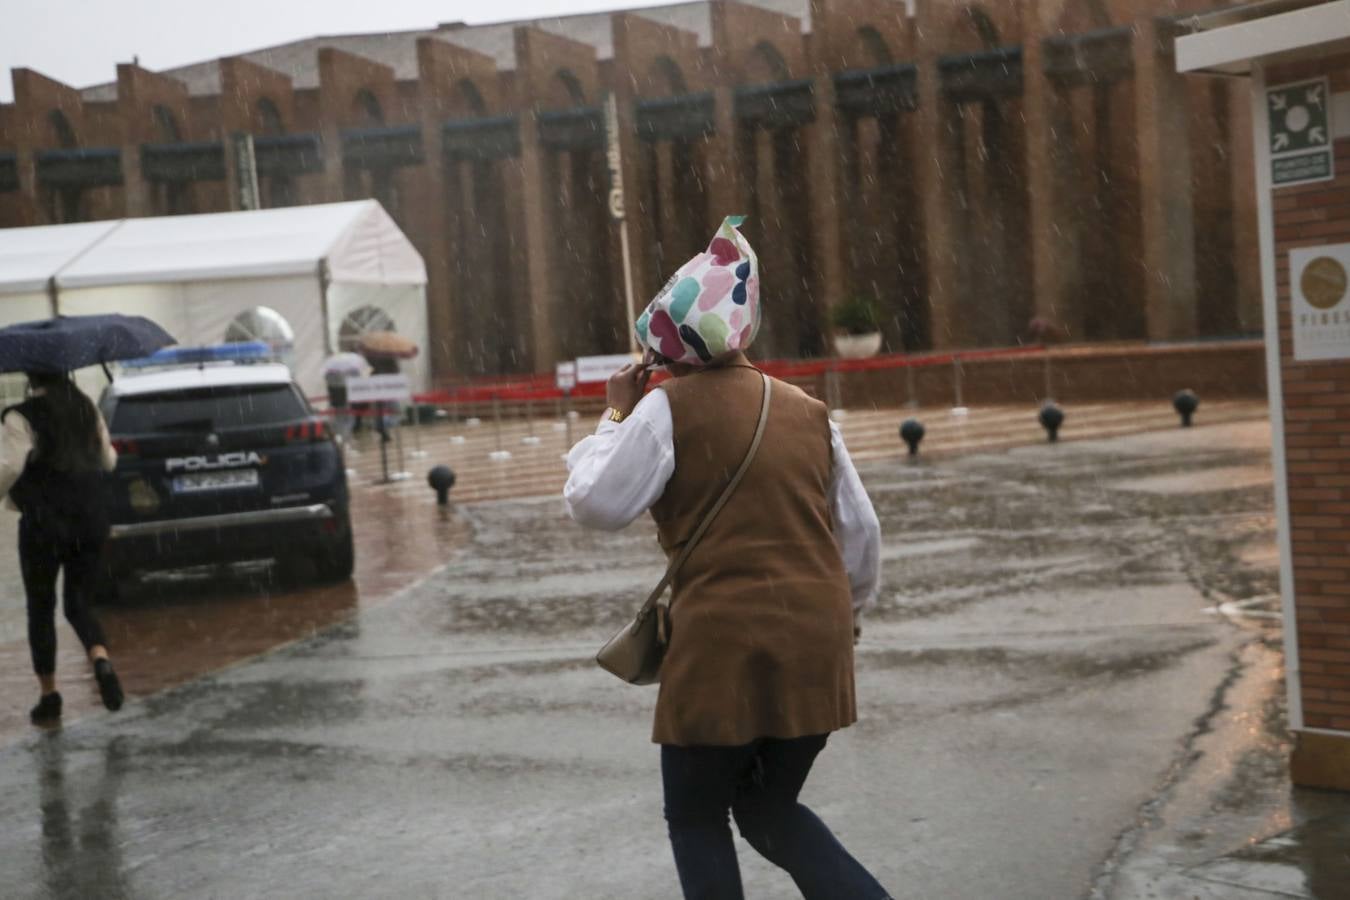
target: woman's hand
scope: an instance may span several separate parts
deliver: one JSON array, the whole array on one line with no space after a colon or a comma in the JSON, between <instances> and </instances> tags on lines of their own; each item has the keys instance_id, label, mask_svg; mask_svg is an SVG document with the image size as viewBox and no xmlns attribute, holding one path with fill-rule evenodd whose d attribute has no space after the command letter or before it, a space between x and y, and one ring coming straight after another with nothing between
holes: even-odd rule
<instances>
[{"instance_id":1,"label":"woman's hand","mask_svg":"<svg viewBox=\"0 0 1350 900\"><path fill-rule=\"evenodd\" d=\"M650 375L645 366L639 363L630 363L611 376L607 383L607 405L617 411L624 417L630 415L644 394Z\"/></svg>"}]
</instances>

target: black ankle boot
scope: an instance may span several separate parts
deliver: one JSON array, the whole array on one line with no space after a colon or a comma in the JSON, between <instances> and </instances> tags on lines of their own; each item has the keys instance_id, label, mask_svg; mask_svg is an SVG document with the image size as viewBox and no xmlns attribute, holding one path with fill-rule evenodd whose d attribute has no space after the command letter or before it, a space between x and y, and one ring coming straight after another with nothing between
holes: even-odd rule
<instances>
[{"instance_id":1,"label":"black ankle boot","mask_svg":"<svg viewBox=\"0 0 1350 900\"><path fill-rule=\"evenodd\" d=\"M100 658L94 662L95 676L103 703L109 711L118 711L122 706L124 697L120 682L109 660L105 658Z\"/></svg>"},{"instance_id":2,"label":"black ankle boot","mask_svg":"<svg viewBox=\"0 0 1350 900\"><path fill-rule=\"evenodd\" d=\"M36 725L49 724L60 719L62 711L62 698L59 692L55 691L42 695L38 704L31 709L30 716L32 723Z\"/></svg>"}]
</instances>

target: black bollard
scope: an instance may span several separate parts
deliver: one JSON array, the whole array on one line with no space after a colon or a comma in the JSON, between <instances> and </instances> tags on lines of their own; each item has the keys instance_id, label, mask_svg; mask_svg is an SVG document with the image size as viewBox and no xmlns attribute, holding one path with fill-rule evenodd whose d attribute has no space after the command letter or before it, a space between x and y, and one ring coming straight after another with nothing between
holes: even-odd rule
<instances>
[{"instance_id":1,"label":"black bollard","mask_svg":"<svg viewBox=\"0 0 1350 900\"><path fill-rule=\"evenodd\" d=\"M430 470L427 477L428 484L437 493L437 503L442 506L447 505L449 492L455 484L456 477L453 471L447 465L437 465Z\"/></svg>"},{"instance_id":2,"label":"black bollard","mask_svg":"<svg viewBox=\"0 0 1350 900\"><path fill-rule=\"evenodd\" d=\"M1192 427L1192 418L1199 405L1199 398L1191 389L1185 389L1175 394L1173 400L1173 406L1180 416L1182 427Z\"/></svg>"},{"instance_id":3,"label":"black bollard","mask_svg":"<svg viewBox=\"0 0 1350 900\"><path fill-rule=\"evenodd\" d=\"M926 433L924 425L918 419L910 418L903 421L899 429L899 437L909 446L909 453L912 457L918 454L919 445Z\"/></svg>"},{"instance_id":4,"label":"black bollard","mask_svg":"<svg viewBox=\"0 0 1350 900\"><path fill-rule=\"evenodd\" d=\"M1043 405L1039 414L1039 422L1046 431L1050 442L1056 442L1058 438L1058 432L1064 421L1065 415L1061 408L1053 401L1047 400Z\"/></svg>"}]
</instances>

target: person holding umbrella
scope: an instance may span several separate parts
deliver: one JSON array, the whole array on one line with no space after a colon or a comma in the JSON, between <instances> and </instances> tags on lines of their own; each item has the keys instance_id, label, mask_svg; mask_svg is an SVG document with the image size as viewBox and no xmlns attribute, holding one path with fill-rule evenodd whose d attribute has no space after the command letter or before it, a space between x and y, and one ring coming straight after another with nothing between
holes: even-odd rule
<instances>
[{"instance_id":1,"label":"person holding umbrella","mask_svg":"<svg viewBox=\"0 0 1350 900\"><path fill-rule=\"evenodd\" d=\"M350 352L340 352L330 357L323 365L322 370L326 386L330 409L332 413L334 431L346 442L350 440L354 429L355 421L351 406L348 400L346 383L348 378L364 376L369 369L366 360L358 354Z\"/></svg>"},{"instance_id":2,"label":"person holding umbrella","mask_svg":"<svg viewBox=\"0 0 1350 900\"><path fill-rule=\"evenodd\" d=\"M358 341L358 350L363 357L370 362L372 375L400 375L399 359L414 359L420 351L416 343L392 331L373 331L363 334ZM388 403L378 403L377 408L376 429L384 443L391 441L390 430L398 420L397 405Z\"/></svg>"},{"instance_id":3,"label":"person holding umbrella","mask_svg":"<svg viewBox=\"0 0 1350 900\"><path fill-rule=\"evenodd\" d=\"M29 714L35 725L58 721L63 703L55 681L56 641L55 618L57 576L64 569L63 610L87 652L104 706L113 712L123 705L123 691L109 656L106 637L88 606L97 589L103 550L109 528L101 484L102 474L113 469L117 458L100 413L67 373L88 365L145 356L174 340L155 324L139 317L90 316L55 319L0 329L0 371L24 371L29 377L29 395L23 402L0 412L0 491L9 507L20 511L18 550L26 595L30 652L42 695Z\"/></svg>"}]
</instances>

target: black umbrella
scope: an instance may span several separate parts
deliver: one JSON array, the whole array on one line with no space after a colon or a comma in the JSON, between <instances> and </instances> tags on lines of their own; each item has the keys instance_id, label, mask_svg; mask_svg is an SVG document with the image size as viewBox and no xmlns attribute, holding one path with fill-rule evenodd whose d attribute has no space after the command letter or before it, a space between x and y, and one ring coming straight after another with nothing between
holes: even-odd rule
<instances>
[{"instance_id":1,"label":"black umbrella","mask_svg":"<svg viewBox=\"0 0 1350 900\"><path fill-rule=\"evenodd\" d=\"M31 372L62 373L109 362L144 357L165 346L176 343L175 339L157 324L145 317L108 314L104 315L62 316L47 320L16 324L0 329L0 372Z\"/></svg>"}]
</instances>

